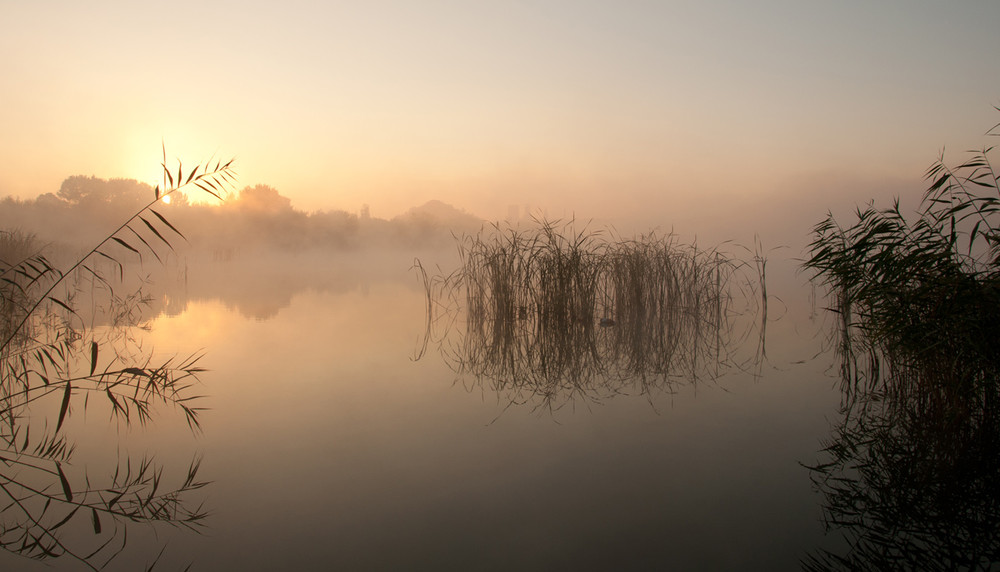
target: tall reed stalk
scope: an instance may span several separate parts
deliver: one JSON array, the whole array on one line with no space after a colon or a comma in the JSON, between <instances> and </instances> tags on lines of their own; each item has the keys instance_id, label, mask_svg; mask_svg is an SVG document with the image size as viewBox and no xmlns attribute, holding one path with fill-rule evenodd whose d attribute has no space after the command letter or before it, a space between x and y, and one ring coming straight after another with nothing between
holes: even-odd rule
<instances>
[{"instance_id":1,"label":"tall reed stalk","mask_svg":"<svg viewBox=\"0 0 1000 572\"><path fill-rule=\"evenodd\" d=\"M60 269L32 239L17 233L0 233L0 498L0 548L34 559L69 559L95 571L108 565L125 547L128 522L162 523L189 528L200 526L206 512L186 502L190 493L206 484L196 478L201 461L193 460L183 481L173 489L164 485L161 468L145 458L120 464L108 483L71 470L73 447L64 427L75 406L85 410L92 401L105 400L112 416L128 424L149 422L158 403L178 407L192 430L199 429L199 411L192 389L201 371L198 355L156 364L149 359L129 353L88 327L75 306L81 277L108 295L120 318L131 314L131 295L118 295L126 265L151 257L160 261L182 235L159 210L163 198L186 188L197 188L219 198L234 179L231 162L199 165L186 172L179 161L175 171L167 165L164 149L163 186L157 186L148 202L77 260ZM65 535L65 531L92 529L93 535Z\"/></svg>"},{"instance_id":2,"label":"tall reed stalk","mask_svg":"<svg viewBox=\"0 0 1000 572\"><path fill-rule=\"evenodd\" d=\"M995 417L1000 356L995 344L1000 337L1000 189L997 175L989 159L992 148L985 148L957 167L948 167L941 159L927 170L928 188L916 213L905 216L898 200L883 210L872 206L857 210L855 223L845 229L830 216L816 226L809 259L804 264L827 289L841 323L840 343L843 373L853 391L877 390L902 396L915 394L943 413Z\"/></svg>"},{"instance_id":3,"label":"tall reed stalk","mask_svg":"<svg viewBox=\"0 0 1000 572\"><path fill-rule=\"evenodd\" d=\"M745 276L746 265L717 251L679 244L675 237L651 234L626 241L606 232L575 229L573 222L536 221L536 226L525 230L495 225L477 235L459 239L460 267L448 276L423 277L428 298L428 335L443 318L445 332L439 336L443 356L465 383L488 383L491 390L515 403L531 401L542 408L555 408L578 397L593 400L628 391L647 394L658 388L669 391L674 380L716 374L730 356L733 319L739 312L733 307L732 286Z\"/></svg>"},{"instance_id":4,"label":"tall reed stalk","mask_svg":"<svg viewBox=\"0 0 1000 572\"><path fill-rule=\"evenodd\" d=\"M998 408L1000 317L1000 180L990 161L992 147L985 147L954 168L939 159L926 172L928 187L915 214L903 214L898 198L889 208L858 208L853 225L844 228L830 215L816 226L806 266L814 272L816 281L824 286L839 323L837 338L843 382L842 418L819 463L809 466L814 483L825 495L824 513L827 526L846 537L846 549L815 552L803 564L807 570L988 570L1000 559L1000 412Z\"/></svg>"}]
</instances>

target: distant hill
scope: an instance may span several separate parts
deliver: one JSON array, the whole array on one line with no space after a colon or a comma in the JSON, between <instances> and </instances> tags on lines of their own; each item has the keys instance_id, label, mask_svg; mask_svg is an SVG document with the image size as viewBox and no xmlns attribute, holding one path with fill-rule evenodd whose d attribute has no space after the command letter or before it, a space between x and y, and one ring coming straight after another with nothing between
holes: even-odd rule
<instances>
[{"instance_id":1,"label":"distant hill","mask_svg":"<svg viewBox=\"0 0 1000 572\"><path fill-rule=\"evenodd\" d=\"M393 219L395 222L427 228L432 227L447 229L457 234L465 232L475 232L482 227L484 220L463 210L438 200L431 200L422 205L411 208L403 214Z\"/></svg>"},{"instance_id":2,"label":"distant hill","mask_svg":"<svg viewBox=\"0 0 1000 572\"><path fill-rule=\"evenodd\" d=\"M463 210L439 200L430 200L422 205L410 208L401 217L427 217L436 219L442 221L451 221L469 223L475 223L478 227L484 220Z\"/></svg>"}]
</instances>

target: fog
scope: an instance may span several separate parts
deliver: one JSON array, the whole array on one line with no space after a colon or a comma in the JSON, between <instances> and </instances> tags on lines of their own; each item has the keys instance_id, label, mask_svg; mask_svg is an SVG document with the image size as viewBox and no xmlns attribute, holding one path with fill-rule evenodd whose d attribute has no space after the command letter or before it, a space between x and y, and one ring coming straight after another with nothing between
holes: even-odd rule
<instances>
[{"instance_id":1,"label":"fog","mask_svg":"<svg viewBox=\"0 0 1000 572\"><path fill-rule=\"evenodd\" d=\"M469 234L490 223L531 224L532 220L569 221L596 229L613 228L624 236L652 232L674 232L687 241L698 239L712 245L728 240L748 245L757 235L769 246L781 245L798 251L810 240L811 227L831 211L840 218L850 214L855 207L872 201L886 205L895 197L915 209L925 186L918 172L909 177L850 177L831 172L792 180L773 191L748 194L725 192L718 194L672 194L661 189L613 188L585 191L592 196L607 195L608 208L594 208L592 199L581 199L568 192L561 208L540 207L529 202L508 204L504 217L489 217L467 210L464 204L448 204L435 199L408 207L403 214L387 219L371 215L366 204L357 211L329 210L306 211L299 208L282 191L262 183L243 187L219 201L205 194L192 199L174 192L171 204L160 203L154 207L184 234L183 246L214 253L218 257L231 256L238 251L266 248L285 253L315 250L346 252L375 248L418 249L447 247L453 235ZM0 207L0 227L26 230L45 242L83 247L103 238L155 196L153 186L130 179L104 179L79 175L66 178L58 189L31 199L3 198Z\"/></svg>"},{"instance_id":2,"label":"fog","mask_svg":"<svg viewBox=\"0 0 1000 572\"><path fill-rule=\"evenodd\" d=\"M405 214L386 220L370 217L367 212L321 211L307 213L295 208L288 198L267 185L257 185L234 192L219 204L192 203L181 193L170 194L171 203L154 204L154 210L166 217L183 235L184 243L197 250L211 251L220 257L232 256L235 251L272 248L277 252L312 250L349 251L361 248L422 248L440 246L449 229L460 233L476 228L482 222L471 215L436 201L414 206ZM17 228L36 235L40 240L67 246L87 246L112 233L126 220L156 196L152 186L129 179L104 179L73 175L65 180L57 192L44 194L34 199L21 200L10 197L3 199L0 222L4 228Z\"/></svg>"},{"instance_id":3,"label":"fog","mask_svg":"<svg viewBox=\"0 0 1000 572\"><path fill-rule=\"evenodd\" d=\"M1000 2L878 3L501 1L257 2L56 2L0 2L0 68L5 86L0 113L0 332L0 531L0 570L800 570L825 549L850 559L856 547L895 551L861 569L976 567L956 551L1000 561L996 425L984 433L942 414L939 425L880 387L862 400L851 388L842 297L831 300L802 267L817 224L831 214L848 229L867 204L917 209L935 159L956 167L990 140L1000 86ZM950 367L976 363L962 346L992 348L997 273L928 290L903 307L894 284L883 291L899 317L950 343L933 343L928 382ZM968 337L951 335L950 298L967 294ZM990 409L959 408L994 423L996 366L987 378ZM234 166L196 180L193 165L222 157ZM857 536L835 528L845 522L874 528ZM993 247L997 223L975 248ZM913 267L894 265L909 289ZM882 535L897 532L917 542L898 544Z\"/></svg>"},{"instance_id":4,"label":"fog","mask_svg":"<svg viewBox=\"0 0 1000 572\"><path fill-rule=\"evenodd\" d=\"M57 189L32 199L0 199L0 228L27 233L60 268L67 268L152 201L154 205L88 263L108 282L84 275L56 295L79 306L71 323L96 331L126 331L132 354L102 346L101 360L197 357L208 369L196 387L204 400L204 433L189 431L178 412L164 405L140 431L83 399L72 402L66 431L79 446L73 462L56 466L65 490L95 481L137 450L157 455L170 475L182 474L192 451L205 456L209 525L204 537L178 528L150 541L150 527L129 526L130 546L109 570L147 566L164 538L166 566L247 569L470 569L630 568L797 569L802 554L842 545L837 535L823 535L819 500L802 464L815 460L840 404L824 301L799 268L812 226L829 212L849 218L856 205L899 197L915 206L922 181L822 178L801 182L811 190L718 202L695 196L671 206L655 195L628 216L592 216L510 204L506 220L489 219L437 199L415 205L392 219L341 210L301 211L283 191L264 184L240 186L217 202L171 193L171 202L156 201L156 188L136 180L70 176ZM688 285L649 324L637 305L631 321L605 306L600 313L549 323L532 294L509 306L512 319L463 320L470 290L433 290L437 281L463 266L459 248L478 237L491 245L495 234L536 230L545 221L564 234L623 243L633 238L674 235L664 273L648 284L641 269L624 282L662 293L674 281ZM532 270L516 276L504 268L488 277L495 287L536 287L559 278ZM59 403L51 399L33 406L42 428ZM104 537L87 529L59 538L88 545Z\"/></svg>"},{"instance_id":5,"label":"fog","mask_svg":"<svg viewBox=\"0 0 1000 572\"><path fill-rule=\"evenodd\" d=\"M676 234L678 241L708 249L716 247L745 260L757 249L769 259L771 288L799 292L809 278L798 271L814 225L830 212L847 219L857 206L873 201L884 205L898 196L904 205L916 205L922 193L921 180L850 180L832 174L803 180L800 193L778 192L719 201L694 196L672 202L651 192L630 191L621 195L648 196L649 205L638 204L628 217L615 217L613 209L588 219L574 210L570 200L561 212L519 204L509 205L505 220L488 219L437 200L410 207L401 215L387 219L372 216L365 204L357 213L340 210L303 211L278 189L262 184L235 188L219 200L204 193L197 197L173 192L170 204L161 201L152 206L174 229L161 226L168 247L146 233L162 260L147 252L142 258L114 244L103 247L128 266L122 291L153 290L145 313L177 315L193 300L221 300L247 317L271 319L298 294L307 290L345 292L368 287L374 282L393 281L420 288L412 265L418 260L432 271L448 273L458 265L457 249L462 239L500 228L534 228L543 220L586 232L628 238L654 233L658 235ZM66 178L57 190L30 199L0 198L0 229L19 230L34 237L63 268L99 243L156 196L153 186L134 180L75 175ZM110 276L119 272L109 265L104 270ZM827 203L816 203L816 196L828 197ZM132 240L127 231L121 237Z\"/></svg>"}]
</instances>

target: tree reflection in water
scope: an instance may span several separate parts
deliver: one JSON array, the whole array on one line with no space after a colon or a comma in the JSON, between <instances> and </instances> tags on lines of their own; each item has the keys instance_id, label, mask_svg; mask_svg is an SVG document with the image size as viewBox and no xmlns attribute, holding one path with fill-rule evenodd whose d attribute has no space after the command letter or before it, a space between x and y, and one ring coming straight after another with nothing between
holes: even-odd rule
<instances>
[{"instance_id":1,"label":"tree reflection in water","mask_svg":"<svg viewBox=\"0 0 1000 572\"><path fill-rule=\"evenodd\" d=\"M763 356L763 326L766 319L765 293L762 287L763 258L759 247L751 265L719 252L680 244L675 237L650 235L626 241L598 231L574 231L571 223L539 222L535 229L521 230L497 225L486 232L459 240L460 268L448 275L429 276L418 260L416 264L427 292L427 327L418 359L433 341L462 384L487 388L509 404L528 404L551 411L579 399L595 401L623 393L649 395L656 391L672 392L677 382L716 378L726 370L758 367ZM740 352L755 333L760 338L750 355Z\"/></svg>"}]
</instances>

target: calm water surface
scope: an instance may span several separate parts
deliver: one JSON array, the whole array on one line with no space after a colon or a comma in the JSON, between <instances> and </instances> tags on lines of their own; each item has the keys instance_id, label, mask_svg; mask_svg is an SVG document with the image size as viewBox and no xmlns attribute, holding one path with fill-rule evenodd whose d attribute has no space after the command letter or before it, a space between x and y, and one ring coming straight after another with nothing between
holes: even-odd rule
<instances>
[{"instance_id":1,"label":"calm water surface","mask_svg":"<svg viewBox=\"0 0 1000 572\"><path fill-rule=\"evenodd\" d=\"M264 303L192 296L155 320L143 343L165 356L204 352L204 433L193 436L177 412L159 411L155 423L123 437L98 409L71 418L79 449L75 465L93 474L113 470L115 454L155 454L168 478L182 478L192 456L202 456L202 477L213 482L199 497L212 512L203 534L161 528L155 537L141 526L129 530L129 547L111 569L131 570L150 562L164 542L168 545L158 569L194 563L193 570L593 570L622 569L793 570L807 553L825 545L819 496L800 462L814 463L840 403L829 354L818 355L822 340L801 287L779 292L768 323L767 358L758 375L739 371L647 395L621 395L597 401L576 398L554 412L515 405L473 380L460 380L434 350L414 361L425 326L425 297L413 274L401 266L399 272L335 287L327 285L263 296ZM29 569L29 562L4 554L0 560L3 569ZM60 561L55 569L82 569Z\"/></svg>"}]
</instances>

